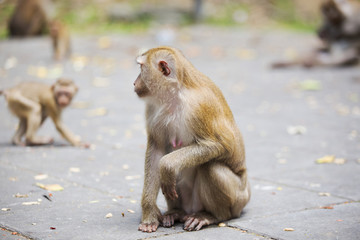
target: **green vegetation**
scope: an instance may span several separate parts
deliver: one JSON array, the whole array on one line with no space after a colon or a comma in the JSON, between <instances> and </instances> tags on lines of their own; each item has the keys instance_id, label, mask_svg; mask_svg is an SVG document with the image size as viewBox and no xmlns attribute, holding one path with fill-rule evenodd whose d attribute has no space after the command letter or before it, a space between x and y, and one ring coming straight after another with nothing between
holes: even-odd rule
<instances>
[{"instance_id":1,"label":"green vegetation","mask_svg":"<svg viewBox=\"0 0 360 240\"><path fill-rule=\"evenodd\" d=\"M12 11L13 13L14 5L12 4L0 4L0 39L5 38L7 35L7 23L9 18L10 18Z\"/></svg>"},{"instance_id":2,"label":"green vegetation","mask_svg":"<svg viewBox=\"0 0 360 240\"><path fill-rule=\"evenodd\" d=\"M255 0L251 1L229 0L219 3L219 1L209 1L213 12L204 6L206 1L204 0L203 5L203 11L207 11L204 15L203 23L214 26L241 26L275 28L281 28L290 29L298 31L313 31L319 23L320 16L313 11L309 12L307 9L314 9L313 3L299 0L275 0L264 3L263 1ZM150 14L139 14L136 10L133 15L139 15L133 17L129 20L115 20L107 16L106 10L109 5L105 6L92 1L76 0L58 0L56 5L57 14L69 27L72 32L83 34L127 33L138 32L145 31L151 27L154 20ZM13 10L15 1L4 1L0 6L0 39L7 37L7 22L10 17ZM191 17L191 9L183 12L183 17L179 21L179 25L189 25L194 23ZM141 9L147 1L144 0L124 1L135 9Z\"/></svg>"}]
</instances>

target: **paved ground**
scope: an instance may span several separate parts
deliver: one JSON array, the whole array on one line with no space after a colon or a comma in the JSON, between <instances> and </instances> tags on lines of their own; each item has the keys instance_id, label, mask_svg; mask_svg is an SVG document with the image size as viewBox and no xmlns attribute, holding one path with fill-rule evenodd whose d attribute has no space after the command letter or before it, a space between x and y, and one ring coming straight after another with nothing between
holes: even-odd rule
<instances>
[{"instance_id":1,"label":"paved ground","mask_svg":"<svg viewBox=\"0 0 360 240\"><path fill-rule=\"evenodd\" d=\"M15 147L9 143L16 126L16 119L7 111L4 97L0 101L0 239L201 239L360 239L360 68L342 69L306 69L272 70L267 65L273 60L289 57L303 52L313 41L313 36L281 32L262 32L228 29L215 29L199 26L188 29L164 31L160 34L122 35L99 37L73 36L74 59L57 64L51 60L50 43L47 38L7 41L0 41L0 88L6 88L23 81L37 80L51 84L60 75L72 77L80 87L80 91L73 104L63 115L65 123L85 140L95 145L92 149L80 149L69 146L58 134L50 121L46 122L39 134L55 136L55 145L47 147ZM181 223L170 229L160 227L156 233L149 234L136 231L141 216L140 201L143 182L143 163L146 140L144 132L144 105L133 92L132 84L139 71L135 63L135 58L139 49L153 47L164 43L170 44L181 49L198 68L213 79L223 91L232 109L237 122L245 138L250 181L252 186L252 198L240 218L226 222L226 227L211 226L197 232L184 232ZM40 188L38 184L59 184L63 191L50 191ZM327 156L331 163L316 163L317 159ZM166 210L164 199L160 195L159 206L162 211ZM110 212L113 217L105 218ZM51 194L51 201L45 198Z\"/></svg>"}]
</instances>

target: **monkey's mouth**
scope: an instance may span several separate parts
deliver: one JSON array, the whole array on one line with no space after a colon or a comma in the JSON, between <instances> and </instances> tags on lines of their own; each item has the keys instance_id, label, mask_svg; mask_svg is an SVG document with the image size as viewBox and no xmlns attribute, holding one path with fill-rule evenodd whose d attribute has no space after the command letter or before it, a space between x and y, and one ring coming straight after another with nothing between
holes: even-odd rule
<instances>
[{"instance_id":1,"label":"monkey's mouth","mask_svg":"<svg viewBox=\"0 0 360 240\"><path fill-rule=\"evenodd\" d=\"M149 93L149 91L145 89L134 89L135 93L139 96L138 97L142 98L140 97L144 97L148 95Z\"/></svg>"}]
</instances>

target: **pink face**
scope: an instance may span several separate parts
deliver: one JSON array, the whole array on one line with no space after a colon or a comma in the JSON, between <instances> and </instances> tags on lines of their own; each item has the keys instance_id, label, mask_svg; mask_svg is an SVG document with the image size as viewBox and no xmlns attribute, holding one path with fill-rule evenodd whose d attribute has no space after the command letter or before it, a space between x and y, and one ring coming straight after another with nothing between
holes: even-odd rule
<instances>
[{"instance_id":1,"label":"pink face","mask_svg":"<svg viewBox=\"0 0 360 240\"><path fill-rule=\"evenodd\" d=\"M77 92L77 88L76 87L68 86L56 86L53 88L55 99L57 104L60 108L64 108L68 106L71 102L73 97L76 93Z\"/></svg>"}]
</instances>

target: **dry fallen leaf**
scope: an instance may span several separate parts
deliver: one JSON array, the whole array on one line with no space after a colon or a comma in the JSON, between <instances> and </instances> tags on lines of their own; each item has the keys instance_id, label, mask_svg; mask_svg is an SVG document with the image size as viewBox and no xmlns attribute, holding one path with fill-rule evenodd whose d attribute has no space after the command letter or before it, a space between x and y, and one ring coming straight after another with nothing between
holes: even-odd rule
<instances>
[{"instance_id":1,"label":"dry fallen leaf","mask_svg":"<svg viewBox=\"0 0 360 240\"><path fill-rule=\"evenodd\" d=\"M0 210L5 211L10 211L12 209L8 208L3 208Z\"/></svg>"},{"instance_id":2,"label":"dry fallen leaf","mask_svg":"<svg viewBox=\"0 0 360 240\"><path fill-rule=\"evenodd\" d=\"M321 89L321 83L319 81L310 79L309 79L302 81L299 85L301 90L310 91L316 91Z\"/></svg>"},{"instance_id":3,"label":"dry fallen leaf","mask_svg":"<svg viewBox=\"0 0 360 240\"><path fill-rule=\"evenodd\" d=\"M334 161L335 164L342 165L346 162L346 159L342 158L335 158Z\"/></svg>"},{"instance_id":4,"label":"dry fallen leaf","mask_svg":"<svg viewBox=\"0 0 360 240\"><path fill-rule=\"evenodd\" d=\"M74 167L72 167L68 170L71 172L75 173L79 173L80 172L80 168Z\"/></svg>"},{"instance_id":5,"label":"dry fallen leaf","mask_svg":"<svg viewBox=\"0 0 360 240\"><path fill-rule=\"evenodd\" d=\"M112 213L107 213L109 214L106 214L105 218L112 218L113 217Z\"/></svg>"},{"instance_id":6,"label":"dry fallen leaf","mask_svg":"<svg viewBox=\"0 0 360 240\"><path fill-rule=\"evenodd\" d=\"M226 227L226 224L224 223L219 223L218 226L221 227Z\"/></svg>"},{"instance_id":7,"label":"dry fallen leaf","mask_svg":"<svg viewBox=\"0 0 360 240\"><path fill-rule=\"evenodd\" d=\"M125 179L128 180L140 179L141 177L141 175L135 175L133 176L126 176Z\"/></svg>"},{"instance_id":8,"label":"dry fallen leaf","mask_svg":"<svg viewBox=\"0 0 360 240\"><path fill-rule=\"evenodd\" d=\"M90 117L98 116L102 116L106 115L108 111L107 110L106 108L102 107L98 108L97 108L90 110L87 111L87 115Z\"/></svg>"},{"instance_id":9,"label":"dry fallen leaf","mask_svg":"<svg viewBox=\"0 0 360 240\"><path fill-rule=\"evenodd\" d=\"M47 174L40 174L33 177L35 178L33 179L38 180L43 180L49 177L48 176Z\"/></svg>"},{"instance_id":10,"label":"dry fallen leaf","mask_svg":"<svg viewBox=\"0 0 360 240\"><path fill-rule=\"evenodd\" d=\"M327 155L325 156L320 158L316 160L316 163L321 164L327 163L331 163L335 160L335 156L333 155Z\"/></svg>"},{"instance_id":11,"label":"dry fallen leaf","mask_svg":"<svg viewBox=\"0 0 360 240\"><path fill-rule=\"evenodd\" d=\"M136 212L130 209L128 209L126 210L130 213L134 213Z\"/></svg>"},{"instance_id":12,"label":"dry fallen leaf","mask_svg":"<svg viewBox=\"0 0 360 240\"><path fill-rule=\"evenodd\" d=\"M15 67L16 66L18 62L17 58L13 57L9 57L11 58L6 59L6 61L4 65L4 69L7 70L8 70Z\"/></svg>"},{"instance_id":13,"label":"dry fallen leaf","mask_svg":"<svg viewBox=\"0 0 360 240\"><path fill-rule=\"evenodd\" d=\"M79 109L84 109L89 107L90 106L90 102L84 101L76 101L72 103L71 106L72 108Z\"/></svg>"},{"instance_id":14,"label":"dry fallen leaf","mask_svg":"<svg viewBox=\"0 0 360 240\"><path fill-rule=\"evenodd\" d=\"M306 127L304 126L299 125L297 126L288 126L287 129L288 134L293 135L302 135L306 133L307 131Z\"/></svg>"},{"instance_id":15,"label":"dry fallen leaf","mask_svg":"<svg viewBox=\"0 0 360 240\"><path fill-rule=\"evenodd\" d=\"M23 202L22 205L27 205L25 206L34 205L38 205L41 203L36 201L35 201L33 202Z\"/></svg>"},{"instance_id":16,"label":"dry fallen leaf","mask_svg":"<svg viewBox=\"0 0 360 240\"><path fill-rule=\"evenodd\" d=\"M26 194L22 194L18 193L14 195L14 197L19 198L26 198L29 196Z\"/></svg>"},{"instance_id":17,"label":"dry fallen leaf","mask_svg":"<svg viewBox=\"0 0 360 240\"><path fill-rule=\"evenodd\" d=\"M318 195L320 196L324 196L328 197L332 195L331 194L326 192L319 192Z\"/></svg>"},{"instance_id":18,"label":"dry fallen leaf","mask_svg":"<svg viewBox=\"0 0 360 240\"><path fill-rule=\"evenodd\" d=\"M58 184L47 184L45 185L40 183L36 183L36 187L37 186L43 189L50 191L61 191L65 189L60 185Z\"/></svg>"},{"instance_id":19,"label":"dry fallen leaf","mask_svg":"<svg viewBox=\"0 0 360 240\"><path fill-rule=\"evenodd\" d=\"M332 206L324 206L320 207L320 209L334 209L334 207Z\"/></svg>"},{"instance_id":20,"label":"dry fallen leaf","mask_svg":"<svg viewBox=\"0 0 360 240\"><path fill-rule=\"evenodd\" d=\"M101 77L95 77L92 82L92 85L99 88L102 87L107 87L111 84L110 83L109 79Z\"/></svg>"},{"instance_id":21,"label":"dry fallen leaf","mask_svg":"<svg viewBox=\"0 0 360 240\"><path fill-rule=\"evenodd\" d=\"M14 182L18 180L16 177L9 177L9 181L11 181ZM360 160L360 159L359 159ZM359 162L360 162L360 161Z\"/></svg>"},{"instance_id":22,"label":"dry fallen leaf","mask_svg":"<svg viewBox=\"0 0 360 240\"><path fill-rule=\"evenodd\" d=\"M98 40L98 47L101 49L105 49L110 47L111 45L111 39L109 37L103 36L105 37L100 37Z\"/></svg>"},{"instance_id":23,"label":"dry fallen leaf","mask_svg":"<svg viewBox=\"0 0 360 240\"><path fill-rule=\"evenodd\" d=\"M294 231L296 229L290 228L284 228L283 231Z\"/></svg>"}]
</instances>

